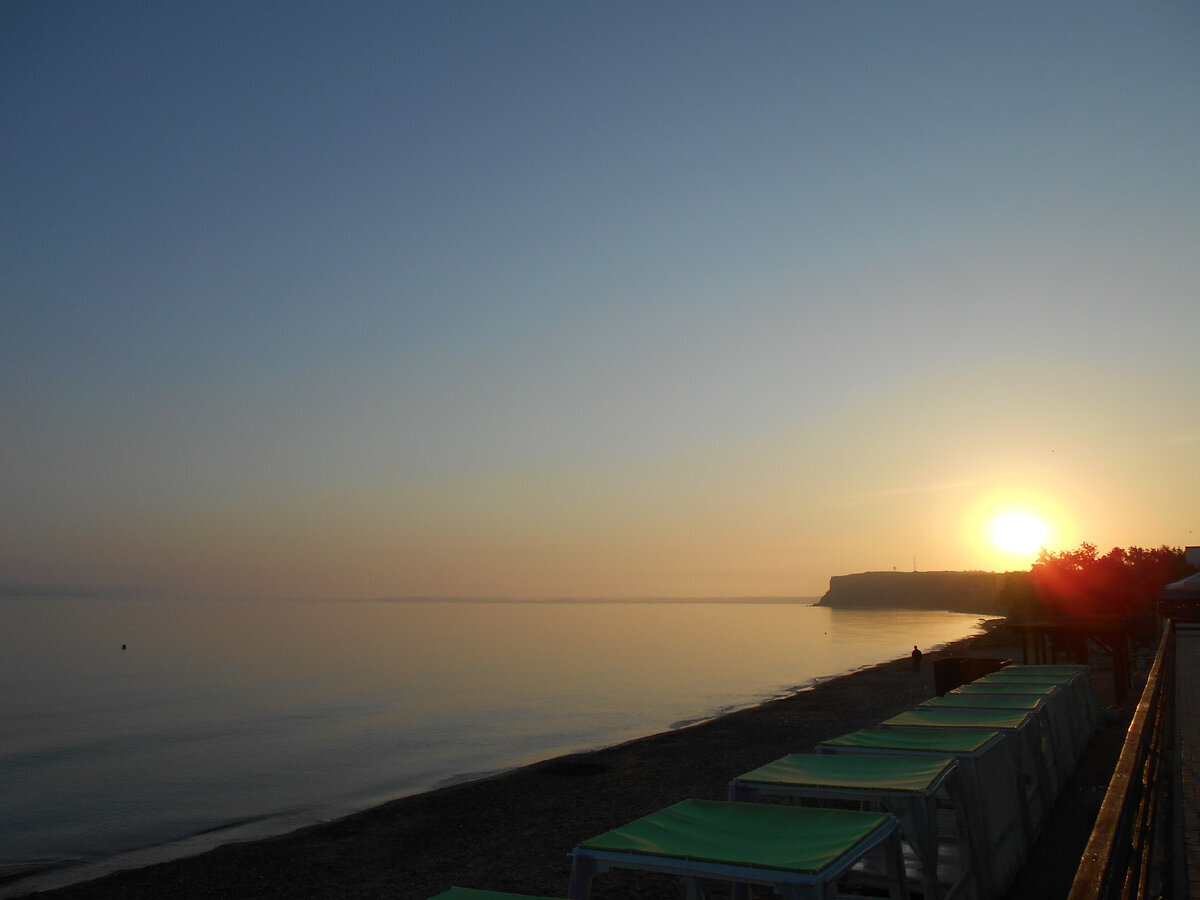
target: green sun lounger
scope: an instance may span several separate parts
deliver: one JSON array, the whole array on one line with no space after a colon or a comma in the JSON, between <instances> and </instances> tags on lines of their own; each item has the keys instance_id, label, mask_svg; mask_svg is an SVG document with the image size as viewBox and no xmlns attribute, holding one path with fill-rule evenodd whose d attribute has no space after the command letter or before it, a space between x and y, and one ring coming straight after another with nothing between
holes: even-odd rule
<instances>
[{"instance_id":1,"label":"green sun lounger","mask_svg":"<svg viewBox=\"0 0 1200 900\"><path fill-rule=\"evenodd\" d=\"M1091 685L1091 667L1087 665L1016 665L1006 667L975 680L984 683L1002 683L1010 680L1024 683L1055 684L1066 685L1078 691L1081 702L1089 697L1091 702L1095 706L1095 697Z\"/></svg>"},{"instance_id":2,"label":"green sun lounger","mask_svg":"<svg viewBox=\"0 0 1200 900\"><path fill-rule=\"evenodd\" d=\"M1080 698L1080 692L1071 684L1053 684L1018 682L1009 681L1001 683L976 681L959 687L949 692L944 696L1042 697L1054 726L1064 732L1064 743L1069 741L1076 762L1083 753L1098 723L1093 721L1092 708L1095 704Z\"/></svg>"},{"instance_id":3,"label":"green sun lounger","mask_svg":"<svg viewBox=\"0 0 1200 900\"><path fill-rule=\"evenodd\" d=\"M943 696L931 698L921 702L920 706L975 708L1019 710L1037 710L1045 705L1044 697L1037 695L1003 694L956 694L952 691Z\"/></svg>"},{"instance_id":4,"label":"green sun lounger","mask_svg":"<svg viewBox=\"0 0 1200 900\"><path fill-rule=\"evenodd\" d=\"M889 812L900 820L901 833L915 854L924 895L931 899L964 894L971 895L981 868L977 848L972 842L966 789L956 761L950 756L848 755L814 753L790 755L734 778L730 785L730 800L741 801L764 797L777 797L823 803L853 802ZM955 828L947 834L939 836L938 805L953 807ZM939 857L945 860L944 871L951 873L947 884L939 884Z\"/></svg>"},{"instance_id":5,"label":"green sun lounger","mask_svg":"<svg viewBox=\"0 0 1200 900\"><path fill-rule=\"evenodd\" d=\"M616 868L677 875L689 881L689 897L696 893L699 879L725 880L735 886L734 896L745 896L746 885L766 884L788 900L825 900L834 897L839 879L868 855L882 855L892 898L906 897L904 870L896 819L886 814L719 801L686 800L580 843L574 850L569 900L587 900L594 875Z\"/></svg>"},{"instance_id":6,"label":"green sun lounger","mask_svg":"<svg viewBox=\"0 0 1200 900\"><path fill-rule=\"evenodd\" d=\"M838 751L849 750L862 750L867 751L894 750L941 756L954 756L978 753L996 741L1005 739L1004 733L995 730L966 728L960 729L921 729L867 728L831 739L818 745L818 752L828 747Z\"/></svg>"},{"instance_id":7,"label":"green sun lounger","mask_svg":"<svg viewBox=\"0 0 1200 900\"><path fill-rule=\"evenodd\" d=\"M1024 665L1008 667L975 680L976 684L1060 684L1072 695L1072 706L1077 706L1085 714L1086 730L1088 740L1100 724L1099 706L1091 683L1091 667L1083 665Z\"/></svg>"},{"instance_id":8,"label":"green sun lounger","mask_svg":"<svg viewBox=\"0 0 1200 900\"><path fill-rule=\"evenodd\" d=\"M1024 674L1053 675L1077 675L1081 674L1090 677L1090 666L1083 664L1015 664L1004 667L1001 671Z\"/></svg>"},{"instance_id":9,"label":"green sun lounger","mask_svg":"<svg viewBox=\"0 0 1200 900\"><path fill-rule=\"evenodd\" d=\"M1015 739L1010 746L1024 783L1026 801L1030 806L1030 821L1036 836L1058 792L1057 768L1053 766L1049 756L1053 747L1044 718L1035 715L1036 711L956 708L946 707L918 707L890 718L879 724L885 728L959 728L982 729L1012 732Z\"/></svg>"},{"instance_id":10,"label":"green sun lounger","mask_svg":"<svg viewBox=\"0 0 1200 900\"><path fill-rule=\"evenodd\" d=\"M921 757L954 756L963 774L969 815L974 824L973 838L979 836L981 872L993 896L1003 896L1025 864L1033 832L1023 794L1021 778L1016 755L1009 750L1014 740L1011 732L965 728L885 728L875 727L850 733L819 744L816 749L818 753L904 755Z\"/></svg>"},{"instance_id":11,"label":"green sun lounger","mask_svg":"<svg viewBox=\"0 0 1200 900\"><path fill-rule=\"evenodd\" d=\"M1081 750L1076 745L1075 734L1069 714L1060 706L1051 707L1044 697L1036 695L1004 694L957 694L950 692L942 696L922 701L918 708L951 708L997 710L1024 710L1032 712L1042 720L1044 732L1048 735L1050 743L1048 758L1055 769L1056 780L1059 785L1064 784L1072 772Z\"/></svg>"},{"instance_id":12,"label":"green sun lounger","mask_svg":"<svg viewBox=\"0 0 1200 900\"><path fill-rule=\"evenodd\" d=\"M1039 682L1013 681L987 682L980 680L976 680L953 689L947 694L968 693L1019 694L1038 696L1051 696L1058 692L1063 692L1065 688L1064 684Z\"/></svg>"},{"instance_id":13,"label":"green sun lounger","mask_svg":"<svg viewBox=\"0 0 1200 900\"><path fill-rule=\"evenodd\" d=\"M983 676L979 679L993 682L1006 680L1021 681L1036 683L1066 684L1080 677L1080 673L1054 672L1035 672L1023 667L1013 666L1001 669Z\"/></svg>"}]
</instances>

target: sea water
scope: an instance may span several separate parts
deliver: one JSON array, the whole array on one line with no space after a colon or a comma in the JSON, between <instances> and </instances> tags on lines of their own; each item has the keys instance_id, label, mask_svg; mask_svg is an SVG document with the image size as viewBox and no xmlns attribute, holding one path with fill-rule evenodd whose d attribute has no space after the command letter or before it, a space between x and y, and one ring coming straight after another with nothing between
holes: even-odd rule
<instances>
[{"instance_id":1,"label":"sea water","mask_svg":"<svg viewBox=\"0 0 1200 900\"><path fill-rule=\"evenodd\" d=\"M204 849L222 841L276 833L447 783L681 726L813 686L816 681L906 654L915 643L926 650L979 630L977 615L903 610L844 611L813 606L811 599L740 602L205 602L0 598L0 886L0 897Z\"/></svg>"}]
</instances>

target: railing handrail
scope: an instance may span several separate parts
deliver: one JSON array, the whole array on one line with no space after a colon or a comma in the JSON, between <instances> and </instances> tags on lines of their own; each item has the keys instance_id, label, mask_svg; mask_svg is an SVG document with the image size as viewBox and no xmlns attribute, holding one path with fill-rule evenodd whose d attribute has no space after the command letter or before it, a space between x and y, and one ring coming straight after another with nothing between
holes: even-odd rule
<instances>
[{"instance_id":1,"label":"railing handrail","mask_svg":"<svg viewBox=\"0 0 1200 900\"><path fill-rule=\"evenodd\" d=\"M1122 888L1129 865L1129 832L1140 803L1143 772L1157 722L1161 725L1156 707L1161 703L1168 675L1166 660L1174 641L1174 623L1168 622L1106 793L1068 896L1068 900L1098 900L1116 895L1111 892Z\"/></svg>"}]
</instances>

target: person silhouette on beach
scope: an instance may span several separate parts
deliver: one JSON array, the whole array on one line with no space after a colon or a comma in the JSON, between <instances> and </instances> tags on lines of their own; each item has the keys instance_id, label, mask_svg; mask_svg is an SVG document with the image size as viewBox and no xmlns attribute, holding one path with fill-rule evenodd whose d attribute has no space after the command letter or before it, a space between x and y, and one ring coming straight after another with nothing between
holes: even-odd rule
<instances>
[{"instance_id":1,"label":"person silhouette on beach","mask_svg":"<svg viewBox=\"0 0 1200 900\"><path fill-rule=\"evenodd\" d=\"M918 647L914 645L911 655L912 663L914 672L919 672L922 658L922 653Z\"/></svg>"}]
</instances>

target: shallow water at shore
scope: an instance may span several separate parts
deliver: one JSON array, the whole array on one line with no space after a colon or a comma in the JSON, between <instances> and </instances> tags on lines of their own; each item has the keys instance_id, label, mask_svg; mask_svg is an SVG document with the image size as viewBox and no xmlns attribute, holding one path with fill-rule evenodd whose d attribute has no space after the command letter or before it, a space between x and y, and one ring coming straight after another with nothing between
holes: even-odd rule
<instances>
[{"instance_id":1,"label":"shallow water at shore","mask_svg":"<svg viewBox=\"0 0 1200 900\"><path fill-rule=\"evenodd\" d=\"M794 603L187 603L56 600L0 600L0 697L0 769L6 773L0 872L93 861L140 848L161 847L206 832L185 850L230 838L280 831L451 781L684 725L803 688L814 681L904 654L915 642L926 650L976 630L979 616L909 611L839 611Z\"/></svg>"}]
</instances>

